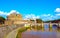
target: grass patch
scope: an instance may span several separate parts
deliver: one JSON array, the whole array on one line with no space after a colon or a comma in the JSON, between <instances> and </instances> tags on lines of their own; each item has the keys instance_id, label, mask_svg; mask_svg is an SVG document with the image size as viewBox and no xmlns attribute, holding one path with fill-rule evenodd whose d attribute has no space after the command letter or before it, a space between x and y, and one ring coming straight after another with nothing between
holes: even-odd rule
<instances>
[{"instance_id":1,"label":"grass patch","mask_svg":"<svg viewBox=\"0 0 60 38\"><path fill-rule=\"evenodd\" d=\"M24 27L18 30L18 34L17 34L16 38L21 38L22 31L23 32L24 32L30 27Z\"/></svg>"}]
</instances>

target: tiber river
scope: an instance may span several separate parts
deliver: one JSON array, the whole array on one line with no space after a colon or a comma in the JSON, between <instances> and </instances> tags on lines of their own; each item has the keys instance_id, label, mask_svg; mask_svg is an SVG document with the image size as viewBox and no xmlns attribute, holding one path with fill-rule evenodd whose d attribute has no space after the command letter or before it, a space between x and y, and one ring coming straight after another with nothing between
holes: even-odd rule
<instances>
[{"instance_id":1,"label":"tiber river","mask_svg":"<svg viewBox=\"0 0 60 38\"><path fill-rule=\"evenodd\" d=\"M35 29L33 29L29 30L29 29L24 32L21 33L21 38L60 38L60 28L57 28L57 26L52 26L52 28L49 28L49 25L44 25L44 28L40 28L39 30Z\"/></svg>"}]
</instances>

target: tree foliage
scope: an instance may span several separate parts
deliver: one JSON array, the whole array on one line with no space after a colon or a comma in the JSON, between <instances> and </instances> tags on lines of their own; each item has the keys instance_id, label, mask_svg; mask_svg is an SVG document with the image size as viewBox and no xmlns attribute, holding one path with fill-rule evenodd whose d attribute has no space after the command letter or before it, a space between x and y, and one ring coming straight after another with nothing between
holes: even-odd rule
<instances>
[{"instance_id":1,"label":"tree foliage","mask_svg":"<svg viewBox=\"0 0 60 38\"><path fill-rule=\"evenodd\" d=\"M5 19L4 17L0 16L0 24L4 23Z\"/></svg>"},{"instance_id":2,"label":"tree foliage","mask_svg":"<svg viewBox=\"0 0 60 38\"><path fill-rule=\"evenodd\" d=\"M42 23L43 22L42 19L36 19L37 24L38 23Z\"/></svg>"},{"instance_id":3,"label":"tree foliage","mask_svg":"<svg viewBox=\"0 0 60 38\"><path fill-rule=\"evenodd\" d=\"M49 22L56 23L60 22L60 19L57 19L53 20L45 21L47 24Z\"/></svg>"}]
</instances>

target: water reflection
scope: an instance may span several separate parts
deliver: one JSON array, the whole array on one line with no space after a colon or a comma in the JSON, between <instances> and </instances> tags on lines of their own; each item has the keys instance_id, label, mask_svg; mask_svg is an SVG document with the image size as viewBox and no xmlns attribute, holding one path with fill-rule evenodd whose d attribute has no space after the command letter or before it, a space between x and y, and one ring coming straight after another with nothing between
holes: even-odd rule
<instances>
[{"instance_id":1,"label":"water reflection","mask_svg":"<svg viewBox=\"0 0 60 38\"><path fill-rule=\"evenodd\" d=\"M60 28L59 28L55 25L54 25L51 27L48 26L50 25L44 25L44 27L38 26L33 26L27 29L28 30L24 32L20 35L22 35L21 38L60 38Z\"/></svg>"}]
</instances>

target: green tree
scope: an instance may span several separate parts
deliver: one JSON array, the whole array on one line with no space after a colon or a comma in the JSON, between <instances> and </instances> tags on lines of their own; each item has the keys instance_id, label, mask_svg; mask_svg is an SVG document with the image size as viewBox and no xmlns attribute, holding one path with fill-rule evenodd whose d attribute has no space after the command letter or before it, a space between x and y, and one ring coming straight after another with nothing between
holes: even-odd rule
<instances>
[{"instance_id":1,"label":"green tree","mask_svg":"<svg viewBox=\"0 0 60 38\"><path fill-rule=\"evenodd\" d=\"M1 16L0 17L0 24L3 24L5 20L5 18Z\"/></svg>"},{"instance_id":2,"label":"green tree","mask_svg":"<svg viewBox=\"0 0 60 38\"><path fill-rule=\"evenodd\" d=\"M37 24L38 23L42 23L43 22L42 19L36 19Z\"/></svg>"}]
</instances>

